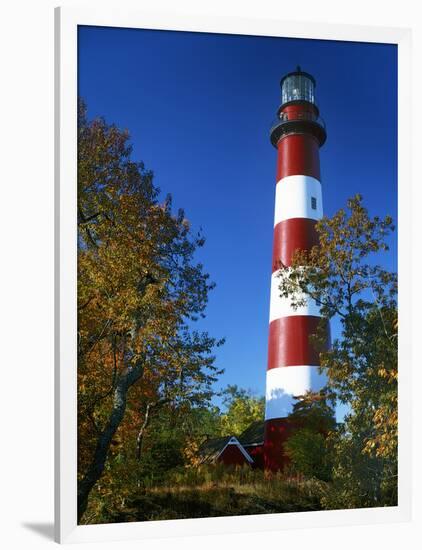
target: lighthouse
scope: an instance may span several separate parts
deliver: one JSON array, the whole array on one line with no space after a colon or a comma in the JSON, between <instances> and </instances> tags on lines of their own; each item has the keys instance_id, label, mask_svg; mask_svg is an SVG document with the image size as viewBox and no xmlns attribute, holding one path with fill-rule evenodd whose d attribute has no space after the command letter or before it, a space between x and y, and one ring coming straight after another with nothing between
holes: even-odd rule
<instances>
[{"instance_id":1,"label":"lighthouse","mask_svg":"<svg viewBox=\"0 0 422 550\"><path fill-rule=\"evenodd\" d=\"M289 269L295 250L309 250L319 242L315 225L323 213L319 150L326 140L326 131L315 102L315 78L298 67L296 71L287 74L281 80L281 104L277 112L277 119L270 132L271 143L277 150L276 184L269 324L268 357L266 380L266 401L264 435L264 468L273 472L282 469L287 460L282 446L294 429L288 418L298 397L309 391L319 391L325 384L325 378L319 371L319 354L314 348L311 337L316 331L321 318L317 304L308 298L305 304L295 309L288 298L280 298L280 269Z\"/></svg>"}]
</instances>

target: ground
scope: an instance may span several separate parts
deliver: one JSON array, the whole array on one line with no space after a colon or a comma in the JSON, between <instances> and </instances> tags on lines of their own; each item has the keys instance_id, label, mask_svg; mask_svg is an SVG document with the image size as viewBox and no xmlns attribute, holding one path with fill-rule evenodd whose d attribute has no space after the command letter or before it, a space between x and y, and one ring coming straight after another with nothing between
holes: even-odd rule
<instances>
[{"instance_id":1,"label":"ground","mask_svg":"<svg viewBox=\"0 0 422 550\"><path fill-rule=\"evenodd\" d=\"M124 502L123 506L115 505L113 509L102 510L101 514L89 518L89 523L106 523L171 519L200 518L210 517L309 511L321 509L320 499L316 490L315 482L292 480L282 480L277 478L250 483L210 482L195 486L171 486L140 489L137 494Z\"/></svg>"}]
</instances>

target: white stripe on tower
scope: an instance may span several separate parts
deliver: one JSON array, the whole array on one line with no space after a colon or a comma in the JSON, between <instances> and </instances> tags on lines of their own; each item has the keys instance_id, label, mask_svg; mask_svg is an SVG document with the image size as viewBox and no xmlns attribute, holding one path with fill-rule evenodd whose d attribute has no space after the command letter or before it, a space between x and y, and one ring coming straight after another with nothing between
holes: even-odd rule
<instances>
[{"instance_id":1,"label":"white stripe on tower","mask_svg":"<svg viewBox=\"0 0 422 550\"><path fill-rule=\"evenodd\" d=\"M321 184L319 180L311 176L297 175L283 177L276 185L274 226L283 221L292 218L304 218L318 220L322 218L323 212Z\"/></svg>"},{"instance_id":2,"label":"white stripe on tower","mask_svg":"<svg viewBox=\"0 0 422 550\"><path fill-rule=\"evenodd\" d=\"M291 316L295 315L300 316L306 315L315 316L320 316L320 309L314 300L299 292L296 297L296 302L304 302L304 304L294 308L291 297L282 297L280 294L280 290L281 276L284 274L278 270L272 273L271 280L270 303L270 323L274 320L283 317Z\"/></svg>"},{"instance_id":3,"label":"white stripe on tower","mask_svg":"<svg viewBox=\"0 0 422 550\"><path fill-rule=\"evenodd\" d=\"M309 388L313 388L314 392L320 390L325 384L325 378L319 375L317 367L305 365L296 365L295 367L287 368L277 368L267 371L266 399L266 420L278 418L287 416L290 412L295 401L295 396L303 395Z\"/></svg>"}]
</instances>

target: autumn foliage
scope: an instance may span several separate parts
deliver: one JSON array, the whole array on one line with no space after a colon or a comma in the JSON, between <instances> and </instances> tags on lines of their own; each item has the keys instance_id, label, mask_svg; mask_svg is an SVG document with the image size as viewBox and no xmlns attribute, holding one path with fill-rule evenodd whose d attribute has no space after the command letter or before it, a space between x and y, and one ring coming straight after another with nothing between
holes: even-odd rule
<instances>
[{"instance_id":1,"label":"autumn foliage","mask_svg":"<svg viewBox=\"0 0 422 550\"><path fill-rule=\"evenodd\" d=\"M132 161L128 133L100 119L88 121L85 106L81 103L79 110L78 139L78 427L79 517L83 515L89 494L104 472L108 457L121 453L130 455L129 448L140 457L146 412L162 407L176 411L187 404L206 403L212 395L211 385L218 373L214 365L213 348L222 342L192 329L194 322L204 314L209 292L213 287L201 264L194 262L194 251L205 243L201 234L194 235L182 209L173 214L170 196L160 201L159 190L153 185L153 174L140 163Z\"/></svg>"}]
</instances>

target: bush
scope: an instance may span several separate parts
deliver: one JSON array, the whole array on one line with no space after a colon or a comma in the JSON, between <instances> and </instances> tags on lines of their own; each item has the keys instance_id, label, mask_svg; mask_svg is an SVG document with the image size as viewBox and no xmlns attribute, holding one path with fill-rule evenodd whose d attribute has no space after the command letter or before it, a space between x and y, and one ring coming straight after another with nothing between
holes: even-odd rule
<instances>
[{"instance_id":1,"label":"bush","mask_svg":"<svg viewBox=\"0 0 422 550\"><path fill-rule=\"evenodd\" d=\"M309 478L315 478L325 481L329 481L331 477L331 472L332 466L325 435L307 428L298 429L293 435L291 435L285 444L285 450L291 461L293 469Z\"/></svg>"}]
</instances>

